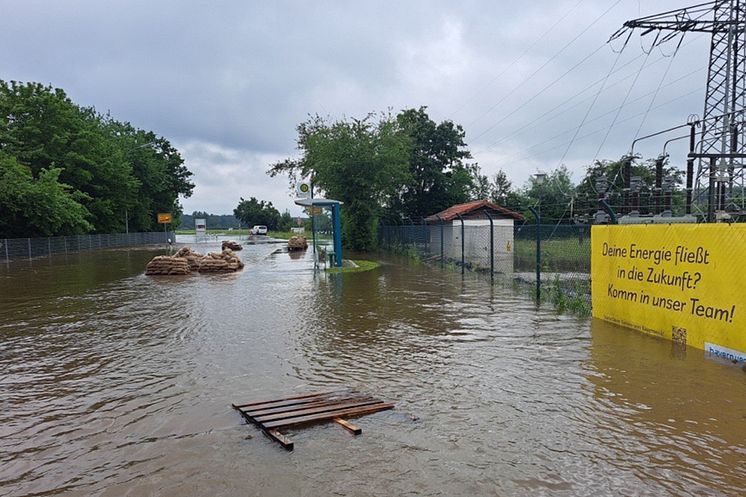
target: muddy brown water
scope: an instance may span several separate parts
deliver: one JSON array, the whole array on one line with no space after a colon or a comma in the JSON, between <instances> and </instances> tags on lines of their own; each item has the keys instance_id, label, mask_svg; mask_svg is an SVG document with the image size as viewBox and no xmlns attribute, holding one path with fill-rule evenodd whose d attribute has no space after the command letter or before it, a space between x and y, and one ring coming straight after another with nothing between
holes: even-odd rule
<instances>
[{"instance_id":1,"label":"muddy brown water","mask_svg":"<svg viewBox=\"0 0 746 497\"><path fill-rule=\"evenodd\" d=\"M327 276L313 273L308 257L273 252L278 246L248 246L241 254L247 267L239 274L159 278L144 277L142 268L154 253L137 249L81 254L0 265L0 495L202 496L547 495L736 495L746 493L746 375L738 367L704 358L702 351L675 349L670 343L596 321L556 315L550 308L537 309L522 293L451 272L386 257L383 267L367 273ZM364 435L355 438L334 423L288 431L297 448L289 454L245 422L230 407L231 402L330 388L345 384L397 403L397 409L359 418Z\"/></svg>"}]
</instances>

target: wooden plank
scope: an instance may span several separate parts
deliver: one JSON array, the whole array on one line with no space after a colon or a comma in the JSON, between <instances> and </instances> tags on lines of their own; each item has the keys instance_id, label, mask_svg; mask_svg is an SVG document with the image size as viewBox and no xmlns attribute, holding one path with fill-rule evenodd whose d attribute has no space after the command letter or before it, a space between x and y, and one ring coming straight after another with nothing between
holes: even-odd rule
<instances>
[{"instance_id":1,"label":"wooden plank","mask_svg":"<svg viewBox=\"0 0 746 497\"><path fill-rule=\"evenodd\" d=\"M239 406L235 408L251 413L257 411L273 409L279 409L285 407L300 406L323 401L328 401L332 399L339 398L340 394L336 394L332 395L326 395L294 400L279 400L273 403L268 403L252 406Z\"/></svg>"},{"instance_id":2,"label":"wooden plank","mask_svg":"<svg viewBox=\"0 0 746 497\"><path fill-rule=\"evenodd\" d=\"M262 404L254 406L240 406L239 408L248 412L252 412L264 410L277 409L299 405L338 400L342 400L346 398L354 398L362 396L364 395L356 392L351 393L346 392L344 393L335 393L326 395L322 395L308 398L292 400L286 400L278 401L274 403Z\"/></svg>"},{"instance_id":3,"label":"wooden plank","mask_svg":"<svg viewBox=\"0 0 746 497\"><path fill-rule=\"evenodd\" d=\"M332 419L339 417L343 417L356 416L394 408L394 404L388 403L380 403L356 408L344 409L340 411L335 411L298 417L282 420L273 421L265 423L264 427L268 429L281 427L292 426Z\"/></svg>"},{"instance_id":4,"label":"wooden plank","mask_svg":"<svg viewBox=\"0 0 746 497\"><path fill-rule=\"evenodd\" d=\"M341 397L333 399L326 399L313 402L293 405L288 405L256 410L241 409L251 416L256 417L272 414L277 414L313 408L327 406L345 402L358 401L375 401L376 399L368 396L364 396Z\"/></svg>"},{"instance_id":5,"label":"wooden plank","mask_svg":"<svg viewBox=\"0 0 746 497\"><path fill-rule=\"evenodd\" d=\"M276 429L269 429L264 431L264 433L274 440L281 444L284 449L291 451L294 449L294 444L289 438L282 434Z\"/></svg>"},{"instance_id":6,"label":"wooden plank","mask_svg":"<svg viewBox=\"0 0 746 497\"><path fill-rule=\"evenodd\" d=\"M244 412L239 409L237 409L238 411L241 415L247 422L258 426L261 427L261 424L259 423L249 416Z\"/></svg>"},{"instance_id":7,"label":"wooden plank","mask_svg":"<svg viewBox=\"0 0 746 497\"><path fill-rule=\"evenodd\" d=\"M364 401L355 401L333 404L333 405L290 412L286 413L270 414L262 416L252 416L254 419L263 424L269 421L273 421L277 420L322 413L326 412L342 410L349 408L368 406L374 404L381 403L381 401L376 399Z\"/></svg>"},{"instance_id":8,"label":"wooden plank","mask_svg":"<svg viewBox=\"0 0 746 497\"><path fill-rule=\"evenodd\" d=\"M355 435L358 435L362 433L362 429L356 425L353 424L343 419L339 418L333 418L334 422L335 422Z\"/></svg>"},{"instance_id":9,"label":"wooden plank","mask_svg":"<svg viewBox=\"0 0 746 497\"><path fill-rule=\"evenodd\" d=\"M235 408L240 408L259 405L264 404L272 404L285 401L295 400L327 395L344 392L350 392L350 389L343 389L339 390L324 392L318 392L295 396L280 398L280 399L257 401L249 403L241 404L231 404Z\"/></svg>"}]
</instances>

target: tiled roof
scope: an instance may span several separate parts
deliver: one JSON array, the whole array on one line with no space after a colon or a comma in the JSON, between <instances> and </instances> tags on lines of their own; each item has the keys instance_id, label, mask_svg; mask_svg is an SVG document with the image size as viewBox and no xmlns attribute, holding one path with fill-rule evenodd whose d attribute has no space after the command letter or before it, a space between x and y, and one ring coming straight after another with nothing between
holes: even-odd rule
<instances>
[{"instance_id":1,"label":"tiled roof","mask_svg":"<svg viewBox=\"0 0 746 497\"><path fill-rule=\"evenodd\" d=\"M519 213L485 200L478 200L460 204L454 205L436 214L429 216L425 219L426 222L451 221L460 215L464 215L471 212L482 208L486 208L508 217L518 220L524 220L524 216Z\"/></svg>"}]
</instances>

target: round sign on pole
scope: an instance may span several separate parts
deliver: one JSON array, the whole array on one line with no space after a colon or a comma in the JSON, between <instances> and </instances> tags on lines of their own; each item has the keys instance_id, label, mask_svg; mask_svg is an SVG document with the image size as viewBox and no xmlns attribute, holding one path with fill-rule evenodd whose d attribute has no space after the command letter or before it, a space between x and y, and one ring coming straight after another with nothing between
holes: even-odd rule
<instances>
[{"instance_id":1,"label":"round sign on pole","mask_svg":"<svg viewBox=\"0 0 746 497\"><path fill-rule=\"evenodd\" d=\"M298 184L297 191L299 198L309 198L310 196L310 184L307 182L302 182Z\"/></svg>"}]
</instances>

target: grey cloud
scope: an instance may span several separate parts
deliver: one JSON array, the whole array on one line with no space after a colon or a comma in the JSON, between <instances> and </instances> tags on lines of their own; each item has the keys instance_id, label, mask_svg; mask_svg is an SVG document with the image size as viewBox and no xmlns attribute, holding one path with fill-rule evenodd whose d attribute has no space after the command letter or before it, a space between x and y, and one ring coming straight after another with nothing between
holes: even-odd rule
<instances>
[{"instance_id":1,"label":"grey cloud","mask_svg":"<svg viewBox=\"0 0 746 497\"><path fill-rule=\"evenodd\" d=\"M626 19L682 6L678 0L622 1L594 26L589 23L612 5L612 1L582 0L519 2L271 2L119 1L69 0L64 2L0 0L0 43L13 49L0 52L0 78L39 81L63 87L74 100L162 134L180 145L198 183L194 196L184 202L187 208L230 212L241 195L272 199L280 208L293 208L285 181L264 175L268 162L294 153L295 126L310 114L361 116L371 111L428 105L434 119L452 119L464 125L475 158L489 175L503 167L518 185L538 169L556 168L596 89L582 95L589 100L539 120L523 131L515 131L608 73L617 55L605 47L538 97L533 96L602 44ZM598 147L643 60L642 56L610 79L564 160L578 178ZM641 97L657 88L669 62L653 51L598 158L616 158L628 149L652 97ZM640 134L682 123L690 113L701 113L706 72L702 71L660 91L653 106L682 97L650 112ZM708 39L689 35L663 83L670 82L707 64ZM616 65L620 67L642 53L636 34ZM646 155L658 155L662 142L649 142L639 148ZM580 38L548 63L558 50L589 26ZM570 14L550 32L546 31L570 10Z\"/></svg>"}]
</instances>

